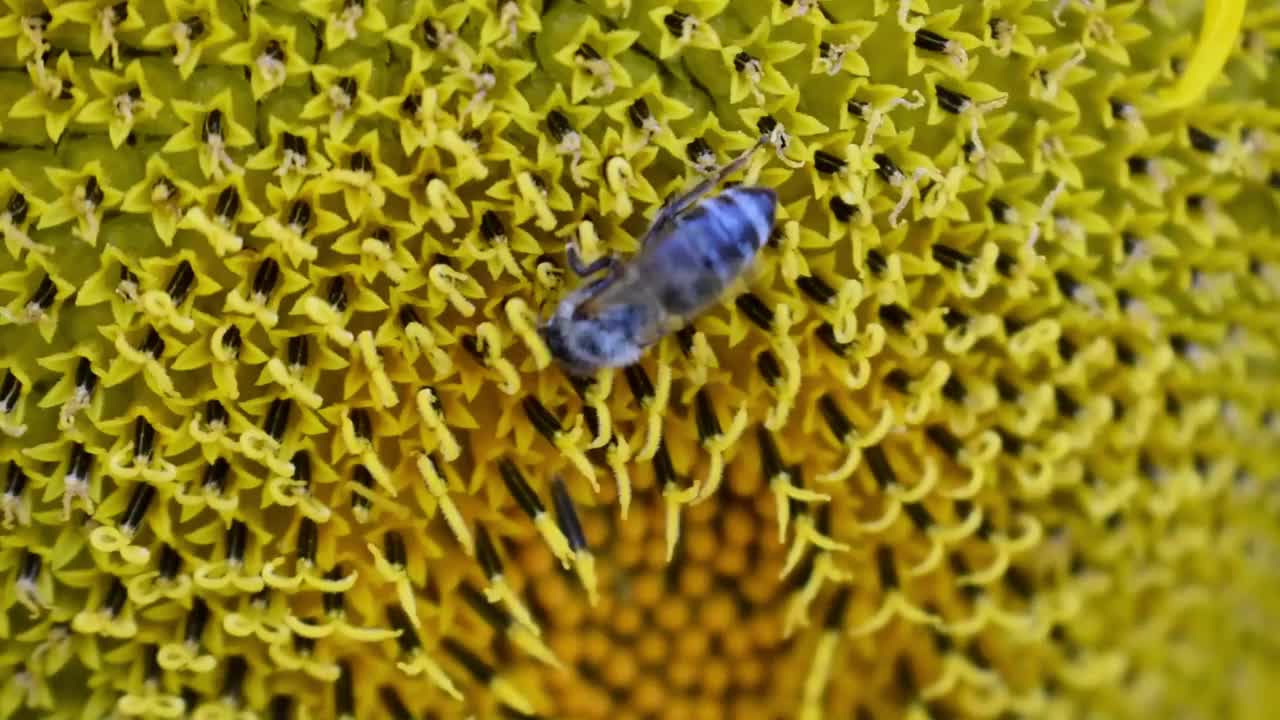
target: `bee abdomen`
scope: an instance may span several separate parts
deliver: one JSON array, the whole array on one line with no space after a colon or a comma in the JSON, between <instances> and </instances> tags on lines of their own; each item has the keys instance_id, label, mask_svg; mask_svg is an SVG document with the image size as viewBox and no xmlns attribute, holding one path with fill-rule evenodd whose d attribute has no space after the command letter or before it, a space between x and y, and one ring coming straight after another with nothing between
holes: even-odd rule
<instances>
[{"instance_id":1,"label":"bee abdomen","mask_svg":"<svg viewBox=\"0 0 1280 720\"><path fill-rule=\"evenodd\" d=\"M777 197L771 189L734 187L708 202L690 214L683 229L699 258L704 271L717 273L726 284L741 274L768 240L773 224Z\"/></svg>"},{"instance_id":2,"label":"bee abdomen","mask_svg":"<svg viewBox=\"0 0 1280 720\"><path fill-rule=\"evenodd\" d=\"M753 260L756 253L767 243L773 226L776 209L776 194L772 189L756 187L734 187L707 203L707 219L720 227L720 233L712 233L707 244L722 265L738 269Z\"/></svg>"},{"instance_id":3,"label":"bee abdomen","mask_svg":"<svg viewBox=\"0 0 1280 720\"><path fill-rule=\"evenodd\" d=\"M657 294L665 312L671 315L686 316L693 314L715 301L726 287L715 272L701 272L691 276L680 273L658 280L662 286Z\"/></svg>"},{"instance_id":4,"label":"bee abdomen","mask_svg":"<svg viewBox=\"0 0 1280 720\"><path fill-rule=\"evenodd\" d=\"M770 236L776 208L776 195L770 188L734 187L707 201L687 213L660 250L652 258L647 281L656 286L658 300L668 314L679 316L691 315L715 303L723 292L746 271Z\"/></svg>"}]
</instances>

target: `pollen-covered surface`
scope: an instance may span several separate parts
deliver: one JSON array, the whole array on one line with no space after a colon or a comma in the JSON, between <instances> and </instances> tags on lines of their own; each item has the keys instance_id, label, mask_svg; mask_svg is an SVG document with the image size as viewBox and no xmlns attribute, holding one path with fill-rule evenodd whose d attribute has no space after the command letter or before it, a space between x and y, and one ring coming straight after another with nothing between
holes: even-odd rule
<instances>
[{"instance_id":1,"label":"pollen-covered surface","mask_svg":"<svg viewBox=\"0 0 1280 720\"><path fill-rule=\"evenodd\" d=\"M1196 66L1200 7L1230 15L1241 2L673 0L275 1L8 1L0 14L0 513L0 717L477 717L622 718L1267 717L1276 698L1278 395L1280 93L1273 71L1280 16L1256 3L1204 99L1179 110L1164 94ZM626 369L577 386L559 372L536 333L536 323L577 280L563 258L574 238L588 263L606 252L631 253L659 204L756 142L769 138L740 181L779 191L778 226L747 289Z\"/></svg>"}]
</instances>

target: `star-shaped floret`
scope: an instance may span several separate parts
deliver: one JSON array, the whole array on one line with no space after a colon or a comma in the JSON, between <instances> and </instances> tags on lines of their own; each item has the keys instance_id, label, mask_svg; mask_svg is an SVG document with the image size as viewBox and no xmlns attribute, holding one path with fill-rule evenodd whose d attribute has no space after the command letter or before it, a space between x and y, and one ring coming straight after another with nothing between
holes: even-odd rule
<instances>
[{"instance_id":1,"label":"star-shaped floret","mask_svg":"<svg viewBox=\"0 0 1280 720\"><path fill-rule=\"evenodd\" d=\"M164 103L153 92L139 60L133 60L125 68L122 74L96 69L90 69L90 79L102 96L89 101L77 115L77 122L87 124L106 125L112 146L118 149L124 144L139 122L155 119L165 107Z\"/></svg>"},{"instance_id":2,"label":"star-shaped floret","mask_svg":"<svg viewBox=\"0 0 1280 720\"><path fill-rule=\"evenodd\" d=\"M485 21L479 33L480 46L501 49L515 47L522 41L522 33L525 38L543 31L542 15L526 3L515 0L497 0L495 4L490 0L465 0L465 4L469 5L473 11L482 13Z\"/></svg>"},{"instance_id":3,"label":"star-shaped floret","mask_svg":"<svg viewBox=\"0 0 1280 720\"><path fill-rule=\"evenodd\" d=\"M0 235L4 238L5 246L14 258L18 259L24 250L34 253L47 253L53 250L31 238L30 231L38 225L36 221L44 212L45 204L35 192L35 183L26 181L16 176L10 168L0 168L0 202L4 203L0 208Z\"/></svg>"},{"instance_id":4,"label":"star-shaped floret","mask_svg":"<svg viewBox=\"0 0 1280 720\"><path fill-rule=\"evenodd\" d=\"M122 3L117 0L74 0L73 2L55 3L52 9L52 21L49 25L49 31L55 31L65 23L74 23L88 26L90 35L89 45L90 51L95 59L100 59L104 54L109 53L108 65L114 67L120 64L120 52L119 33L135 33L145 27L144 15L136 9L131 11L127 3Z\"/></svg>"},{"instance_id":5,"label":"star-shaped floret","mask_svg":"<svg viewBox=\"0 0 1280 720\"><path fill-rule=\"evenodd\" d=\"M402 23L387 30L384 35L389 42L410 54L410 65L422 71L440 67L450 70L470 71L475 63L474 58L476 51L466 44L460 37L461 28L467 23L472 9L467 3L436 0L421 0L415 4Z\"/></svg>"},{"instance_id":6,"label":"star-shaped floret","mask_svg":"<svg viewBox=\"0 0 1280 720\"><path fill-rule=\"evenodd\" d=\"M37 226L41 229L55 227L72 220L76 220L76 228L72 231L73 235L92 245L96 245L104 214L108 208L117 207L123 198L123 193L108 184L109 176L99 161L95 160L88 163L79 171L56 167L47 168L49 180L58 191L58 199L49 205Z\"/></svg>"},{"instance_id":7,"label":"star-shaped floret","mask_svg":"<svg viewBox=\"0 0 1280 720\"><path fill-rule=\"evenodd\" d=\"M251 235L271 240L279 246L292 265L297 267L305 262L314 261L318 255L319 249L315 243L316 238L341 229L347 223L340 215L323 207L321 188L315 185L308 185L303 187L295 197L276 186L268 186L266 194L271 209L263 220L251 230Z\"/></svg>"},{"instance_id":8,"label":"star-shaped floret","mask_svg":"<svg viewBox=\"0 0 1280 720\"><path fill-rule=\"evenodd\" d=\"M324 47L331 49L341 47L347 42L380 37L388 28L387 18L380 4L367 2L366 0L301 0L300 7L306 12L324 23Z\"/></svg>"},{"instance_id":9,"label":"star-shaped floret","mask_svg":"<svg viewBox=\"0 0 1280 720\"><path fill-rule=\"evenodd\" d=\"M402 150L407 157L420 148L436 147L445 141L443 135L447 133L460 142L457 129L459 125L458 118L447 106L458 86L432 83L427 80L425 73L413 68L405 77L400 94L383 98L379 103L380 113L397 123Z\"/></svg>"},{"instance_id":10,"label":"star-shaped floret","mask_svg":"<svg viewBox=\"0 0 1280 720\"><path fill-rule=\"evenodd\" d=\"M669 5L656 6L647 13L649 19L661 39L658 54L664 60L679 54L686 46L706 50L720 50L720 40L715 28L703 18L714 18L724 4L724 0L688 0L684 5L690 9L687 13Z\"/></svg>"},{"instance_id":11,"label":"star-shaped floret","mask_svg":"<svg viewBox=\"0 0 1280 720\"><path fill-rule=\"evenodd\" d=\"M730 103L739 104L749 96L758 104L765 102L765 95L790 96L798 96L792 84L780 69L784 64L804 51L805 46L799 42L770 39L772 27L769 23L760 23L743 39L722 49L720 53L726 71L730 72Z\"/></svg>"},{"instance_id":12,"label":"star-shaped floret","mask_svg":"<svg viewBox=\"0 0 1280 720\"><path fill-rule=\"evenodd\" d=\"M871 72L867 60L859 53L859 49L871 34L877 29L878 23L871 21L854 21L840 24L813 24L812 29L813 39L809 46L814 49L809 72L816 75L834 76L844 73L867 78Z\"/></svg>"},{"instance_id":13,"label":"star-shaped floret","mask_svg":"<svg viewBox=\"0 0 1280 720\"><path fill-rule=\"evenodd\" d=\"M242 174L243 170L230 155L228 149L244 147L254 144L254 137L244 124L246 110L237 111L237 106L243 108L244 103L235 101L232 88L227 87L205 102L190 102L178 100L173 101L173 109L186 126L167 140L161 152L176 154L195 151L200 168L206 179L221 180L226 174Z\"/></svg>"},{"instance_id":14,"label":"star-shaped floret","mask_svg":"<svg viewBox=\"0 0 1280 720\"><path fill-rule=\"evenodd\" d=\"M63 277L56 264L43 255L31 255L28 267L0 274L0 291L8 291L14 295L6 306L0 306L0 323L7 325L35 325L40 335L46 343L51 342L58 327L59 312L66 300L74 295L75 286Z\"/></svg>"},{"instance_id":15,"label":"star-shaped floret","mask_svg":"<svg viewBox=\"0 0 1280 720\"><path fill-rule=\"evenodd\" d=\"M270 170L280 187L290 194L296 194L308 179L321 176L332 166L319 148L319 130L314 127L298 127L274 115L268 121L269 143L245 163L246 170Z\"/></svg>"},{"instance_id":16,"label":"star-shaped floret","mask_svg":"<svg viewBox=\"0 0 1280 720\"><path fill-rule=\"evenodd\" d=\"M566 27L572 31L567 33L555 24L548 25L548 31L539 35L539 44L555 51L551 55L559 64L571 72L569 83L571 100L576 104L590 98L600 98L612 95L615 90L631 88L632 84L630 75L618 57L635 43L641 34L633 30L619 29L605 30L594 16L585 21Z\"/></svg>"},{"instance_id":17,"label":"star-shaped floret","mask_svg":"<svg viewBox=\"0 0 1280 720\"><path fill-rule=\"evenodd\" d=\"M211 50L235 39L238 33L222 15L218 3L196 2L189 0L163 0L170 22L154 25L142 39L143 46L154 49L172 49L174 53L172 63L178 67L181 77L185 80L191 77L206 50Z\"/></svg>"},{"instance_id":18,"label":"star-shaped floret","mask_svg":"<svg viewBox=\"0 0 1280 720\"><path fill-rule=\"evenodd\" d=\"M669 96L664 90L663 85L657 76L652 76L622 93L623 97L605 107L605 115L616 124L621 125L625 149L632 152L648 144L656 137L669 143L674 132L670 124L687 119L695 112L691 107Z\"/></svg>"},{"instance_id":19,"label":"star-shaped floret","mask_svg":"<svg viewBox=\"0 0 1280 720\"><path fill-rule=\"evenodd\" d=\"M283 86L292 79L300 79L310 71L310 64L306 58L315 57L315 41L309 28L303 27L304 32L300 33L298 25L284 18L281 22L270 22L266 13L254 13L249 18L249 30L248 37L239 42L229 46L218 55L223 62L248 67L250 75L249 79L254 99L259 100Z\"/></svg>"},{"instance_id":20,"label":"star-shaped floret","mask_svg":"<svg viewBox=\"0 0 1280 720\"><path fill-rule=\"evenodd\" d=\"M179 229L192 231L201 234L217 255L224 256L239 251L245 244L241 229L242 225L255 224L263 218L263 213L253 201L253 196L248 192L243 175L234 175L222 183L210 187L203 192L199 202L188 209L179 222Z\"/></svg>"},{"instance_id":21,"label":"star-shaped floret","mask_svg":"<svg viewBox=\"0 0 1280 720\"><path fill-rule=\"evenodd\" d=\"M124 212L149 215L157 234L166 245L171 244L180 222L190 206L199 202L203 193L197 186L181 177L162 156L157 154L148 157L145 177L126 191L121 206Z\"/></svg>"},{"instance_id":22,"label":"star-shaped floret","mask_svg":"<svg viewBox=\"0 0 1280 720\"><path fill-rule=\"evenodd\" d=\"M380 209L386 201L388 190L406 185L408 180L399 176L389 165L382 160L377 131L371 130L360 137L355 144L346 144L330 139L325 141L325 151L332 164L314 183L320 197L337 191L342 194L348 217L352 219L360 219L368 209Z\"/></svg>"},{"instance_id":23,"label":"star-shaped floret","mask_svg":"<svg viewBox=\"0 0 1280 720\"><path fill-rule=\"evenodd\" d=\"M313 68L313 75L320 91L305 104L300 117L309 120L327 118L326 128L330 138L342 142L352 131L357 121L376 112L379 106L370 94L370 83L373 77L373 65L371 61L364 60L348 68L320 65Z\"/></svg>"},{"instance_id":24,"label":"star-shaped floret","mask_svg":"<svg viewBox=\"0 0 1280 720\"><path fill-rule=\"evenodd\" d=\"M528 102L518 88L518 84L535 70L538 65L529 61L501 56L489 47L478 52L477 63L467 70L450 74L441 84L447 95L456 97L458 103L457 118L461 126L483 127L492 113L497 110L516 115L528 113Z\"/></svg>"},{"instance_id":25,"label":"star-shaped floret","mask_svg":"<svg viewBox=\"0 0 1280 720\"><path fill-rule=\"evenodd\" d=\"M33 87L10 106L9 117L15 119L43 119L45 130L49 139L58 141L71 121L88 101L88 95L80 86L73 59L69 52L63 50L52 67L47 64L45 55L39 56L25 64Z\"/></svg>"}]
</instances>

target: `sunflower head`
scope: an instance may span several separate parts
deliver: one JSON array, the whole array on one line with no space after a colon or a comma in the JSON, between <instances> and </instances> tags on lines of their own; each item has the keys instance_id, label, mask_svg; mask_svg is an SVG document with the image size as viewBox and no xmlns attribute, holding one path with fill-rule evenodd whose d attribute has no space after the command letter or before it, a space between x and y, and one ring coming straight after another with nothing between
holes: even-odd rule
<instances>
[{"instance_id":1,"label":"sunflower head","mask_svg":"<svg viewBox=\"0 0 1280 720\"><path fill-rule=\"evenodd\" d=\"M0 717L85 718L785 718L1260 717L1274 694L1274 570L1280 338L1271 311L1280 292L1276 91L1269 73L1280 13L1238 1L948 0L551 1L7 0L0 20ZM773 209L743 270L712 279L693 262L653 265L682 247L708 252L751 219L729 184L766 189ZM637 308L658 309L679 323L639 324ZM715 300L705 312L678 312L688 294ZM640 281L618 267L639 257L652 262ZM627 356L616 370L583 358Z\"/></svg>"}]
</instances>

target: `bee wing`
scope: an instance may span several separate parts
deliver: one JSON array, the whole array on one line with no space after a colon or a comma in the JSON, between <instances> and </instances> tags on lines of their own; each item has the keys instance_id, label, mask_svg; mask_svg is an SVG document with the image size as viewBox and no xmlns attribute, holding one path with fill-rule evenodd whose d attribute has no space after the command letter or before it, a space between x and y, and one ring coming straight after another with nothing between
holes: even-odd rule
<instances>
[{"instance_id":1,"label":"bee wing","mask_svg":"<svg viewBox=\"0 0 1280 720\"><path fill-rule=\"evenodd\" d=\"M656 302L650 306L656 315L656 321L646 326L643 332L638 333L637 343L643 347L653 346L664 337L684 327L687 323L687 318L667 313Z\"/></svg>"},{"instance_id":2,"label":"bee wing","mask_svg":"<svg viewBox=\"0 0 1280 720\"><path fill-rule=\"evenodd\" d=\"M662 336L683 324L683 319L667 312L658 299L657 290L659 286L649 273L640 272L637 266L632 265L623 269L617 278L599 289L595 294L580 305L579 310L583 316L599 316L621 306L632 306L643 310L643 326L637 328L633 339L640 346L648 346L658 341Z\"/></svg>"},{"instance_id":3,"label":"bee wing","mask_svg":"<svg viewBox=\"0 0 1280 720\"><path fill-rule=\"evenodd\" d=\"M654 235L672 231L679 221L681 215L698 204L703 198L730 175L737 172L747 165L752 155L769 139L767 135L760 137L757 142L710 176L703 179L685 191L664 201L653 221L650 229L645 238L646 245L655 239Z\"/></svg>"}]
</instances>

